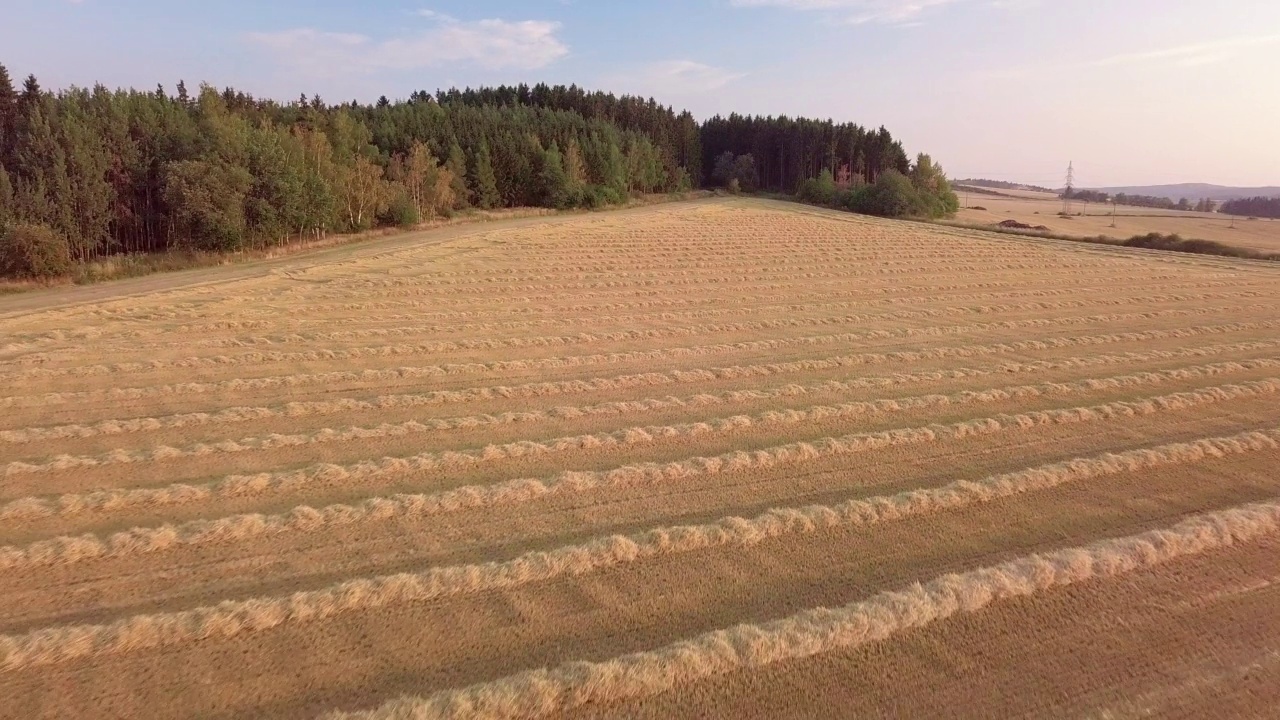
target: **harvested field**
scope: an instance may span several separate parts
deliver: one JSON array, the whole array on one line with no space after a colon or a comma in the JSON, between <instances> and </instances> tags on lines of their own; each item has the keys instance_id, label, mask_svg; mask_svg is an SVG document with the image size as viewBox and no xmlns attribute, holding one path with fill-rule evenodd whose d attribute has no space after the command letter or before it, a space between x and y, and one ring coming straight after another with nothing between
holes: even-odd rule
<instances>
[{"instance_id":1,"label":"harvested field","mask_svg":"<svg viewBox=\"0 0 1280 720\"><path fill-rule=\"evenodd\" d=\"M0 717L741 718L868 716L1044 717L1253 716L1270 711L1280 662L1280 342L1280 268L1271 264L1038 240L859 217L773 202L723 199L452 231L197 275L198 282L146 278L78 303L0 306Z\"/></svg>"},{"instance_id":2,"label":"harvested field","mask_svg":"<svg viewBox=\"0 0 1280 720\"><path fill-rule=\"evenodd\" d=\"M964 186L957 190L963 207L956 217L962 223L993 226L1010 220L1034 227L1043 226L1055 234L1077 237L1106 236L1123 240L1134 236L1152 233L1215 241L1229 246L1267 253L1280 253L1280 221L1263 218L1251 219L1220 214L1119 205L1113 210L1111 204L1075 202L1072 207L1072 217L1059 217L1064 208L1063 200L1053 194L1032 191L998 190L995 195L973 192L966 194Z\"/></svg>"}]
</instances>

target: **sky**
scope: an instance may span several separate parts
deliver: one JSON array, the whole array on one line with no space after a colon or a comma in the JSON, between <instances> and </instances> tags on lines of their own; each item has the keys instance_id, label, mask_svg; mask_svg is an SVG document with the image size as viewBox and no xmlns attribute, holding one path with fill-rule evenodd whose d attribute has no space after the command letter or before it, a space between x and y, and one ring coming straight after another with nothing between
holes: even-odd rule
<instances>
[{"instance_id":1,"label":"sky","mask_svg":"<svg viewBox=\"0 0 1280 720\"><path fill-rule=\"evenodd\" d=\"M911 153L928 152L954 177L982 177L1059 187L1071 162L1080 187L1187 182L1280 186L1280 3L1275 0L836 0L522 0L272 0L0 0L0 60L16 79L34 72L45 88L94 85L147 88L205 82L282 100L319 93L327 102L407 97L413 90L542 81L648 96L701 118L730 113L821 117L889 128Z\"/></svg>"}]
</instances>

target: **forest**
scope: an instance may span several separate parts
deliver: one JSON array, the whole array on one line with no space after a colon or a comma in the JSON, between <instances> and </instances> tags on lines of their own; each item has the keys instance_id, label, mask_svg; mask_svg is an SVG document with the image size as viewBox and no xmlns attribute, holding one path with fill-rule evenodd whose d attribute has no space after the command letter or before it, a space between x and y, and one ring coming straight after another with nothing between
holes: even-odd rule
<instances>
[{"instance_id":1,"label":"forest","mask_svg":"<svg viewBox=\"0 0 1280 720\"><path fill-rule=\"evenodd\" d=\"M230 252L387 226L409 227L463 210L522 207L591 208L621 203L636 195L683 191L708 185L791 193L825 172L852 185L875 184L886 174L906 176L914 171L901 144L886 130L802 118L718 116L702 123L654 100L544 84L414 93L406 100L330 104L316 95L285 103L203 85L192 92L180 81L171 93L161 85L151 91L97 87L46 91L32 74L18 87L0 64L0 275L40 277L66 275L71 267L113 256L171 251ZM731 171L713 172L727 161Z\"/></svg>"},{"instance_id":2,"label":"forest","mask_svg":"<svg viewBox=\"0 0 1280 720\"><path fill-rule=\"evenodd\" d=\"M1221 212L1237 216L1260 217L1280 219L1280 197L1255 197L1237 199L1224 202L1221 208Z\"/></svg>"}]
</instances>

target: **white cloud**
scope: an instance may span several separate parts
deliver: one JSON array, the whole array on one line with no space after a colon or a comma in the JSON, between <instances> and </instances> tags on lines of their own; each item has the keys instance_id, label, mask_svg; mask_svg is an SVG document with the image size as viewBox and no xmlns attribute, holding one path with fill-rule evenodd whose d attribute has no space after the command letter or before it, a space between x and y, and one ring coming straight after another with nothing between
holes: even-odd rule
<instances>
[{"instance_id":1,"label":"white cloud","mask_svg":"<svg viewBox=\"0 0 1280 720\"><path fill-rule=\"evenodd\" d=\"M932 8L950 4L962 0L731 0L731 4L738 7L773 7L804 11L831 11L839 14L845 21L853 24L878 23L902 25L911 23Z\"/></svg>"},{"instance_id":2,"label":"white cloud","mask_svg":"<svg viewBox=\"0 0 1280 720\"><path fill-rule=\"evenodd\" d=\"M359 34L330 32L307 28L247 34L247 39L274 54L280 62L300 71L321 77L339 73L407 70L457 64L469 64L488 69L534 69L544 67L566 56L570 50L557 36L561 26L556 22L531 20L511 21L500 19L461 21L427 9L414 14L431 22L431 27L398 37L378 40Z\"/></svg>"},{"instance_id":3,"label":"white cloud","mask_svg":"<svg viewBox=\"0 0 1280 720\"><path fill-rule=\"evenodd\" d=\"M1140 52L1119 54L1089 62L1090 66L1101 67L1140 64L1155 62L1187 67L1216 63L1236 57L1240 51L1249 48L1280 43L1280 33L1254 36L1240 36Z\"/></svg>"},{"instance_id":4,"label":"white cloud","mask_svg":"<svg viewBox=\"0 0 1280 720\"><path fill-rule=\"evenodd\" d=\"M689 60L667 60L648 64L605 80L610 87L616 87L619 91L663 98L695 95L719 89L745 76L725 69Z\"/></svg>"}]
</instances>

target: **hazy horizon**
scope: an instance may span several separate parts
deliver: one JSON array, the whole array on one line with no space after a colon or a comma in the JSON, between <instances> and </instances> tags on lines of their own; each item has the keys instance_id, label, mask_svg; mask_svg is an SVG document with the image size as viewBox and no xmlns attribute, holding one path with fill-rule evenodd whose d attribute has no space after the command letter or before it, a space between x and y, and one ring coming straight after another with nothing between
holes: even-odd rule
<instances>
[{"instance_id":1,"label":"hazy horizon","mask_svg":"<svg viewBox=\"0 0 1280 720\"><path fill-rule=\"evenodd\" d=\"M45 88L93 85L173 88L179 79L228 86L283 101L317 93L330 102L407 97L413 90L542 81L648 96L703 117L732 113L827 117L889 128L910 152L927 151L954 177L977 177L1059 187L1072 160L1080 188L1196 182L1233 186L1280 185L1280 146L1272 140L1280 115L1280 88L1267 78L1280 59L1280 18L1280 4L1225 0L1209 14L1187 0L1136 0L1121 7L1095 0L1066 4L1031 0L702 0L606 6L566 0L339 3L287 0L267 6L236 0L209 6L178 7L155 0L17 0L0 29L3 62L16 82L33 72Z\"/></svg>"}]
</instances>

